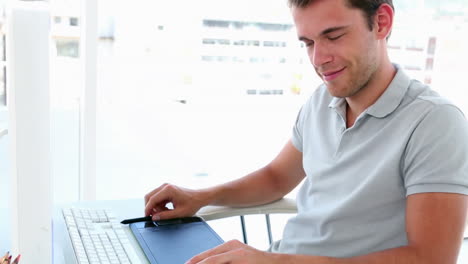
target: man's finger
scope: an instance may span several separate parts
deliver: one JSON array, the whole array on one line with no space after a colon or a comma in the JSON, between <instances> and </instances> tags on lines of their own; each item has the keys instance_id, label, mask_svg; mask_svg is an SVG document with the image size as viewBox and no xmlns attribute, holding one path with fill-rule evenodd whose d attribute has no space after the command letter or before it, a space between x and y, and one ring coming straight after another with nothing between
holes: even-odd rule
<instances>
[{"instance_id":1,"label":"man's finger","mask_svg":"<svg viewBox=\"0 0 468 264\"><path fill-rule=\"evenodd\" d=\"M172 210L164 210L166 211L157 212L159 213L154 213L152 216L153 221L155 221L171 219L176 218L181 216L176 211Z\"/></svg>"},{"instance_id":2,"label":"man's finger","mask_svg":"<svg viewBox=\"0 0 468 264\"><path fill-rule=\"evenodd\" d=\"M165 187L160 190L160 191L155 193L151 196L146 204L145 211L145 215L147 216L152 214L154 208L158 209L157 208L158 205L164 203L164 205L172 200L172 196L171 189L166 187Z\"/></svg>"},{"instance_id":3,"label":"man's finger","mask_svg":"<svg viewBox=\"0 0 468 264\"><path fill-rule=\"evenodd\" d=\"M164 184L163 184L157 188L153 190L147 194L146 194L144 198L145 204L146 205L151 197L155 194L159 192L169 184L166 183Z\"/></svg>"},{"instance_id":4,"label":"man's finger","mask_svg":"<svg viewBox=\"0 0 468 264\"><path fill-rule=\"evenodd\" d=\"M238 263L235 259L239 260L239 257L236 253L238 249L234 249L236 250L229 251L212 256L209 257L198 263L201 264L213 264L226 263L233 264Z\"/></svg>"},{"instance_id":5,"label":"man's finger","mask_svg":"<svg viewBox=\"0 0 468 264\"><path fill-rule=\"evenodd\" d=\"M169 208L167 208L166 203L166 202L164 202L160 204L155 206L153 209L153 213L156 213L169 210Z\"/></svg>"},{"instance_id":6,"label":"man's finger","mask_svg":"<svg viewBox=\"0 0 468 264\"><path fill-rule=\"evenodd\" d=\"M241 243L237 241L232 240L230 241L225 243L212 249L203 252L196 256L195 256L185 263L187 264L204 263L200 261L202 261L212 256L219 255L230 251L234 249L240 247Z\"/></svg>"}]
</instances>

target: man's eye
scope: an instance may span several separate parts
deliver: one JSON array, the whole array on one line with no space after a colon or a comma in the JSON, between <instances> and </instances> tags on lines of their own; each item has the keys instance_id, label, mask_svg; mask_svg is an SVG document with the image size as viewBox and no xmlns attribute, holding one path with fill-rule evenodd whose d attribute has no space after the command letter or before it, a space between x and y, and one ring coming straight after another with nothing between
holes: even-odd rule
<instances>
[{"instance_id":1,"label":"man's eye","mask_svg":"<svg viewBox=\"0 0 468 264\"><path fill-rule=\"evenodd\" d=\"M340 35L339 35L335 37L333 37L329 36L328 39L334 41L332 40L337 40L346 34L342 34Z\"/></svg>"},{"instance_id":2,"label":"man's eye","mask_svg":"<svg viewBox=\"0 0 468 264\"><path fill-rule=\"evenodd\" d=\"M310 47L314 45L314 42L312 41L308 41L310 42L305 42L305 46L307 47Z\"/></svg>"}]
</instances>

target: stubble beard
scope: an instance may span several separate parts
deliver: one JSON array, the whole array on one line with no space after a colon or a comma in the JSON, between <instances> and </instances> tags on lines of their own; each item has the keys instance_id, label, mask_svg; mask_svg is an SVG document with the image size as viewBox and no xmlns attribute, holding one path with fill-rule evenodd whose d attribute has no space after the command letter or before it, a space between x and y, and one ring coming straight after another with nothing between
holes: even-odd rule
<instances>
[{"instance_id":1,"label":"stubble beard","mask_svg":"<svg viewBox=\"0 0 468 264\"><path fill-rule=\"evenodd\" d=\"M333 89L333 84L326 84L329 91L332 96L339 98L345 98L354 96L367 87L370 82L374 77L377 71L378 65L377 57L374 52L370 51L364 55L358 60L356 64L350 64L347 66L346 73L349 77L349 82L346 84L341 84L347 86L342 88L336 87L339 89ZM354 67L355 71L352 70Z\"/></svg>"},{"instance_id":2,"label":"stubble beard","mask_svg":"<svg viewBox=\"0 0 468 264\"><path fill-rule=\"evenodd\" d=\"M371 62L371 63L366 65L364 69L357 74L356 73L356 78L351 80L350 85L350 89L348 90L349 92L343 97L350 97L354 96L367 87L369 83L374 77L375 73L377 70L377 66L376 64Z\"/></svg>"}]
</instances>

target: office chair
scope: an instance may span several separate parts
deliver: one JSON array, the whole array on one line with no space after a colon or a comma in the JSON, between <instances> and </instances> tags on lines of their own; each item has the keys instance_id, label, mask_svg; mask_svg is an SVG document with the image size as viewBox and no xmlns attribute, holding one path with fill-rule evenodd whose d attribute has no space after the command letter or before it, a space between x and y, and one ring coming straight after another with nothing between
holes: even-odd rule
<instances>
[{"instance_id":1,"label":"office chair","mask_svg":"<svg viewBox=\"0 0 468 264\"><path fill-rule=\"evenodd\" d=\"M270 214L293 214L297 213L296 200L289 198L283 198L271 203L257 206L238 208L222 206L207 206L202 208L197 212L197 216L202 217L206 221L239 216L240 218L241 225L244 243L247 244L247 234L245 224L245 215L265 215L265 218L268 235L269 243L272 244L273 240L272 236L270 218Z\"/></svg>"}]
</instances>

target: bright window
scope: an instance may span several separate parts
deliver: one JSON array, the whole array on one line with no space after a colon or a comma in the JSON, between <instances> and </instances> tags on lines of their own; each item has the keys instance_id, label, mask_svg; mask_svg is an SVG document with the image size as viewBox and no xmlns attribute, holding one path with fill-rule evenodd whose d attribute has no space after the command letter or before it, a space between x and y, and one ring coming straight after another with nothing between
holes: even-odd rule
<instances>
[{"instance_id":1,"label":"bright window","mask_svg":"<svg viewBox=\"0 0 468 264\"><path fill-rule=\"evenodd\" d=\"M97 199L140 197L151 189L165 182L177 183L196 188L239 177L263 165L274 157L289 137L298 109L320 82L310 65L303 46L299 42L285 1L237 1L203 0L184 4L151 0L121 1L100 0L99 5L99 25L97 115ZM409 1L397 0L395 26L388 44L391 58L415 78L430 85L436 90L456 103L464 112L468 112L468 102L463 98L464 83L460 80L466 70L468 35L467 1ZM59 138L62 142L57 144L57 157L61 162L56 171L76 179L77 142L79 125L78 104L80 99L79 58L79 0L56 0L50 2L56 7L53 12L57 55L54 64L54 100L56 112L56 133L67 135Z\"/></svg>"}]
</instances>

